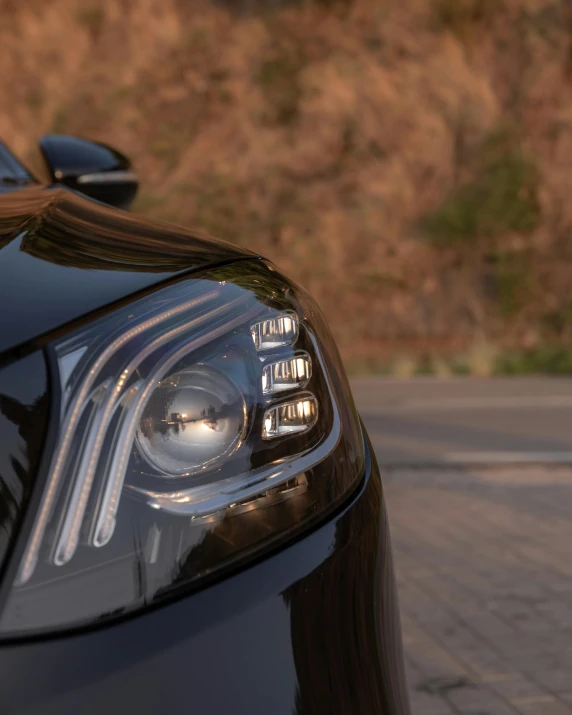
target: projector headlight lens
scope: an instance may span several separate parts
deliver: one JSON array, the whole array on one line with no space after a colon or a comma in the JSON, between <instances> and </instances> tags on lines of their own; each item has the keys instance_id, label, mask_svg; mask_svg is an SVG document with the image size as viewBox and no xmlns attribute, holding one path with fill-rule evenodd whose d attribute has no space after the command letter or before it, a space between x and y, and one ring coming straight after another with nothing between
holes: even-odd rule
<instances>
[{"instance_id":1,"label":"projector headlight lens","mask_svg":"<svg viewBox=\"0 0 572 715\"><path fill-rule=\"evenodd\" d=\"M237 449L243 439L247 423L246 402L238 387L221 371L205 365L201 365L180 371L163 379L151 395L140 420L137 435L137 444L142 454L153 468L170 476L187 475L211 467Z\"/></svg>"}]
</instances>

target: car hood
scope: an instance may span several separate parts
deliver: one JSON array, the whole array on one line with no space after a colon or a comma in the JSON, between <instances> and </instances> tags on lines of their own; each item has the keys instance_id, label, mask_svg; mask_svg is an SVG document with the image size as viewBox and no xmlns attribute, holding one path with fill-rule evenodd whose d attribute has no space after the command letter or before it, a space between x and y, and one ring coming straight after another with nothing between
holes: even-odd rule
<instances>
[{"instance_id":1,"label":"car hood","mask_svg":"<svg viewBox=\"0 0 572 715\"><path fill-rule=\"evenodd\" d=\"M64 189L32 187L0 195L0 354L46 334L72 321L181 273L211 265L256 255L238 247L170 225L96 203Z\"/></svg>"}]
</instances>

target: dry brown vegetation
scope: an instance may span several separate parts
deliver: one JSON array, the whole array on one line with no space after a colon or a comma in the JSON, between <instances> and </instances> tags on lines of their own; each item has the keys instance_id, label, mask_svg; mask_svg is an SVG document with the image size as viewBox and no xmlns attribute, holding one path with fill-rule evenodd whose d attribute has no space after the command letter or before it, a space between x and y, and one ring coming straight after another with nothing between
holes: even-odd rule
<instances>
[{"instance_id":1,"label":"dry brown vegetation","mask_svg":"<svg viewBox=\"0 0 572 715\"><path fill-rule=\"evenodd\" d=\"M144 181L138 211L206 230L266 254L318 297L348 361L378 364L393 355L417 354L428 364L477 345L513 349L567 348L572 341L572 5L562 0L121 0L0 0L0 99L0 136L36 166L35 139L44 132L71 132L108 142L130 154Z\"/></svg>"}]
</instances>

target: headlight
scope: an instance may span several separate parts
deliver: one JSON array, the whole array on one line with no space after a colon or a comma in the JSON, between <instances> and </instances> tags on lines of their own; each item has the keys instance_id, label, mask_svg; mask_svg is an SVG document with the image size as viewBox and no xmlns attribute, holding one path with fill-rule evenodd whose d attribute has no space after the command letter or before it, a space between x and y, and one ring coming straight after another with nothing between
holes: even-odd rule
<instances>
[{"instance_id":1,"label":"headlight","mask_svg":"<svg viewBox=\"0 0 572 715\"><path fill-rule=\"evenodd\" d=\"M55 629L103 619L204 584L208 579L296 536L335 509L357 484L363 469L363 442L347 384L334 343L314 303L274 269L260 262L244 262L209 271L164 288L68 335L51 346L60 397L60 427L41 498L31 524L15 580L2 617L2 632L15 634Z\"/></svg>"}]
</instances>

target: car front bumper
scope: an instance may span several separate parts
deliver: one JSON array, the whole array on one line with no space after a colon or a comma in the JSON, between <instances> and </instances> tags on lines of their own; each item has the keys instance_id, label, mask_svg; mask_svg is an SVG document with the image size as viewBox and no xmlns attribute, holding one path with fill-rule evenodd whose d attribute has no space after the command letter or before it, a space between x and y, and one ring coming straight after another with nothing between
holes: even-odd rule
<instances>
[{"instance_id":1,"label":"car front bumper","mask_svg":"<svg viewBox=\"0 0 572 715\"><path fill-rule=\"evenodd\" d=\"M229 715L354 715L405 715L409 713L403 668L399 619L387 521L377 464L369 451L361 488L336 516L290 546L236 574L186 598L111 625L58 638L14 643L0 647L0 689L3 715L80 715L211 713Z\"/></svg>"}]
</instances>

